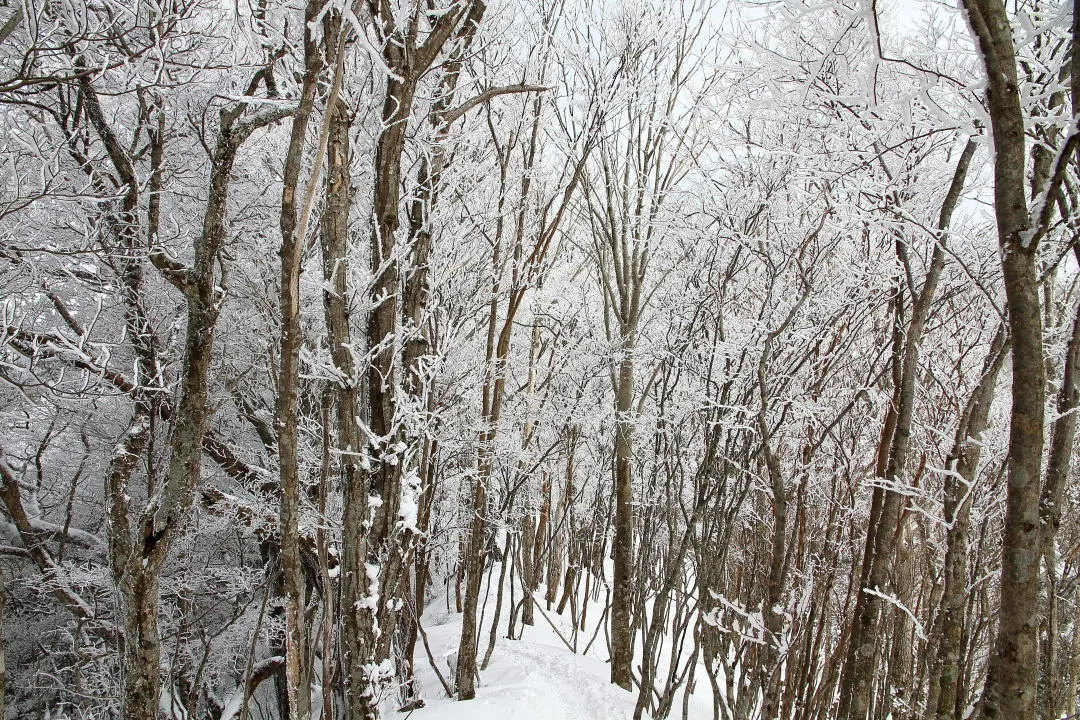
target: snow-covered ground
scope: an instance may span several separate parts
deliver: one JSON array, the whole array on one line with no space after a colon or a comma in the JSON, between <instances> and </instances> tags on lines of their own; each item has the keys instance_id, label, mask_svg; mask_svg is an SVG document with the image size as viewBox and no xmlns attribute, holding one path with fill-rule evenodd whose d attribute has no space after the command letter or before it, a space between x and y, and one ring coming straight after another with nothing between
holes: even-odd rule
<instances>
[{"instance_id":1,"label":"snow-covered ground","mask_svg":"<svg viewBox=\"0 0 1080 720\"><path fill-rule=\"evenodd\" d=\"M542 587L536 594L538 601L534 625L525 627L521 639L506 639L506 628L509 610L508 589L499 621L498 639L487 670L481 671L474 701L461 702L447 696L431 667L422 643L417 644L415 666L426 705L410 714L386 712L384 716L423 720L628 720L632 718L637 695L610 684L607 645L602 627L590 645L603 611L603 598L586 608L586 630L577 635L577 652L572 652L562 638L574 645L569 609L561 616L544 608ZM439 597L427 607L423 620L432 653L443 675L449 679L448 667L456 658L462 615L448 610L445 597ZM496 602L496 587L490 587L478 653L481 660L487 647L491 620ZM688 720L712 720L711 702L695 695L690 698ZM672 716L681 717L682 698L678 697ZM521 632L520 613L516 631Z\"/></svg>"},{"instance_id":2,"label":"snow-covered ground","mask_svg":"<svg viewBox=\"0 0 1080 720\"><path fill-rule=\"evenodd\" d=\"M487 670L482 672L475 699L464 703L447 697L422 650L416 660L417 671L423 685L426 706L410 715L410 720L544 720L621 720L632 718L635 696L609 683L607 663L596 658L573 654L565 648L551 630L535 626L527 629L522 640L499 639ZM456 652L460 627L460 614L447 615L444 624L431 627L428 632L433 653L446 675L446 656ZM481 645L481 653L486 647L486 634ZM550 643L553 638L557 646Z\"/></svg>"}]
</instances>

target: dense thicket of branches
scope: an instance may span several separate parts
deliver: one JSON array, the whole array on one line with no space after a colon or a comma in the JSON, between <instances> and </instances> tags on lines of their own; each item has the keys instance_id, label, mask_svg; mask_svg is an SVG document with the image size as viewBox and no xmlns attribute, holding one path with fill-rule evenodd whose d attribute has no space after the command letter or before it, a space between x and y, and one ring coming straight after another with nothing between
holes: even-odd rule
<instances>
[{"instance_id":1,"label":"dense thicket of branches","mask_svg":"<svg viewBox=\"0 0 1080 720\"><path fill-rule=\"evenodd\" d=\"M835 0L750 3L571 0L310 0L225 3L196 0L14 0L0 10L0 717L374 718L425 703L415 672L429 657L421 612L435 597L461 616L461 645L450 666L432 660L448 694L471 700L499 643L515 643L542 612L570 618L567 651L602 653L641 717L688 716L691 693L724 720L1060 718L1080 713L1080 484L1074 454L1080 387L1080 58L1073 2L964 0L956 10Z\"/></svg>"}]
</instances>

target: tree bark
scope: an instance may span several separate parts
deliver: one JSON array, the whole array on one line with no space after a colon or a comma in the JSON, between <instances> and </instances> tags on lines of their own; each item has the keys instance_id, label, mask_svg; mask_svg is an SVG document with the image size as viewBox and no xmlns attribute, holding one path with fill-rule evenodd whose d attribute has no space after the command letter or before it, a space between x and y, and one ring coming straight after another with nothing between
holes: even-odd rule
<instances>
[{"instance_id":1,"label":"tree bark","mask_svg":"<svg viewBox=\"0 0 1080 720\"><path fill-rule=\"evenodd\" d=\"M633 411L634 392L633 337L623 338L623 357L619 364L618 381L616 395L616 429L614 466L615 500L612 604L611 609L611 682L627 690L632 690L631 668L633 652L632 620L633 574L633 500L632 468L633 450L632 437L634 425L630 416Z\"/></svg>"},{"instance_id":2,"label":"tree bark","mask_svg":"<svg viewBox=\"0 0 1080 720\"><path fill-rule=\"evenodd\" d=\"M314 105L317 82L322 66L322 58L312 27L320 12L322 2L311 0L305 8L304 41L304 71L299 106L292 120L291 134L285 162L279 222L281 235L279 304L281 315L280 352L275 420L279 467L279 527L281 547L282 582L285 598L285 681L289 718L305 720L310 716L309 670L306 666L305 582L300 554L300 487L297 452L297 391L299 380L299 354L302 343L299 313L299 283L305 238L299 235L306 226L306 219L298 218L297 195L305 140ZM308 182L316 182L314 175Z\"/></svg>"},{"instance_id":3,"label":"tree bark","mask_svg":"<svg viewBox=\"0 0 1080 720\"><path fill-rule=\"evenodd\" d=\"M1044 436L1045 368L1041 306L1036 262L1037 238L1029 216L1025 191L1025 134L1011 24L1004 3L999 0L964 0L963 4L976 39L988 80L987 93L994 148L994 202L1012 343L1012 406L1009 438L1006 511L1003 534L1002 567L997 632L990 658L983 696L983 713L987 719L1034 720L1038 664L1038 575L1040 555L1040 489Z\"/></svg>"},{"instance_id":4,"label":"tree bark","mask_svg":"<svg viewBox=\"0 0 1080 720\"><path fill-rule=\"evenodd\" d=\"M481 15L485 4L477 0L455 2L443 13L431 16L431 27L423 42L417 42L416 27L420 17L405 18L407 27L398 26L399 14L387 1L369 0L368 7L388 70L381 116L382 125L375 150L370 268L373 277L369 292L373 307L368 319L367 338L371 359L367 376L367 407L370 436L366 449L371 469L365 470L367 495L375 498L366 539L359 527L346 538L346 572L352 575L343 583L343 606L349 616L344 626L343 643L349 680L347 685L350 718L373 718L378 716L377 694L393 678L381 668L389 656L412 541L409 529L398 522L406 468L419 462L419 453L410 430L410 394L402 347L407 346L403 291L407 274L403 266L398 234L401 210L402 161L418 82L434 66L448 41ZM426 12L414 7L413 13Z\"/></svg>"}]
</instances>

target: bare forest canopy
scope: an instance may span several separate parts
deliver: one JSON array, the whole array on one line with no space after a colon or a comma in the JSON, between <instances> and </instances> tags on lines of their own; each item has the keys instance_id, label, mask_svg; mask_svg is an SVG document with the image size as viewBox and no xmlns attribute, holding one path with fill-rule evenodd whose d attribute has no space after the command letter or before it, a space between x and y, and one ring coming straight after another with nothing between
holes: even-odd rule
<instances>
[{"instance_id":1,"label":"bare forest canopy","mask_svg":"<svg viewBox=\"0 0 1080 720\"><path fill-rule=\"evenodd\" d=\"M373 719L484 695L492 657L549 625L570 652L602 658L634 717L719 720L1056 720L1080 713L1080 482L1074 450L1080 389L1080 33L1073 1L674 0L4 0L0 18L0 718ZM431 605L459 626L451 651L429 643L424 610Z\"/></svg>"}]
</instances>

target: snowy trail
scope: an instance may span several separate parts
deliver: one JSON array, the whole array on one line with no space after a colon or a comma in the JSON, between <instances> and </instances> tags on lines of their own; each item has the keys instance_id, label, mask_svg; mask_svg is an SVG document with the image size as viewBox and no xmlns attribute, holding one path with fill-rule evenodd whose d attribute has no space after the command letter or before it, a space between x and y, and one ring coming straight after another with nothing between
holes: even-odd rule
<instances>
[{"instance_id":1,"label":"snowy trail","mask_svg":"<svg viewBox=\"0 0 1080 720\"><path fill-rule=\"evenodd\" d=\"M483 683L477 689L477 697L472 701L462 703L443 697L428 685L427 706L412 713L410 720L502 720L506 718L517 720L624 720L633 716L634 695L608 683L608 665L596 659L573 654L544 644L521 640L503 640L497 645L489 668L482 673ZM427 676L432 675L425 658L423 662Z\"/></svg>"},{"instance_id":2,"label":"snowy trail","mask_svg":"<svg viewBox=\"0 0 1080 720\"><path fill-rule=\"evenodd\" d=\"M610 671L602 634L593 644L588 655L572 653L540 613L547 617L565 637L572 637L572 623L568 614L561 615L544 609L540 602L535 625L517 628L522 637L511 641L505 637L506 612L501 613L499 637L487 669L481 671L475 699L465 702L446 697L422 646L418 645L415 666L426 706L406 715L387 707L386 716L406 720L631 720L637 695L610 684ZM448 672L447 657L456 654L461 630L461 615L448 609L445 596L428 605L424 621L432 652L444 675ZM711 720L712 716L711 693L708 698L692 695L687 699L689 720ZM604 613L597 602L586 599L588 623L579 638L581 645L587 645ZM493 612L489 609L484 618L480 647L481 659L486 648ZM495 588L488 588L490 606L494 604ZM676 708L681 707L682 692L676 696ZM677 709L674 717L682 717Z\"/></svg>"}]
</instances>

